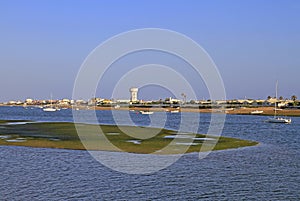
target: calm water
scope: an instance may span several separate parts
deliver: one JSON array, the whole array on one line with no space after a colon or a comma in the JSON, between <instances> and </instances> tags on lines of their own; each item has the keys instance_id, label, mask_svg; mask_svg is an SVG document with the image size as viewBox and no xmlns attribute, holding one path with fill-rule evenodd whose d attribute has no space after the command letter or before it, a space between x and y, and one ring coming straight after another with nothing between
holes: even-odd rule
<instances>
[{"instance_id":1,"label":"calm water","mask_svg":"<svg viewBox=\"0 0 300 201\"><path fill-rule=\"evenodd\" d=\"M299 173L300 163L300 118L293 118L293 125L269 124L262 122L268 117L227 115L223 135L258 141L262 144L258 146L233 150L213 152L200 161L196 153L188 154L171 166L154 174L144 175L132 175L116 172L102 165L95 160L85 151L0 146L0 169L1 173L0 180L0 200L201 200L300 200L300 177ZM31 109L26 109L19 107L0 107L0 119L23 119L43 121L72 121L72 114L71 110L63 110L53 113L46 113L37 108ZM149 118L132 112L130 116L135 124L144 125L152 125ZM109 124L114 123L111 113L107 111L97 111L99 122ZM166 127L175 129L178 125L180 114L174 114L167 117ZM199 131L203 133L207 130L210 118L209 114L201 114Z\"/></svg>"}]
</instances>

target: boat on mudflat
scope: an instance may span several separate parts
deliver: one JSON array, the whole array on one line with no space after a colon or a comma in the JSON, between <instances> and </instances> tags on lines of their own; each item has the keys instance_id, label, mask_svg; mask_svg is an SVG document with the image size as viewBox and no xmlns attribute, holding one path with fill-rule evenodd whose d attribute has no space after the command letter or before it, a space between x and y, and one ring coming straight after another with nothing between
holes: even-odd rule
<instances>
[{"instance_id":1,"label":"boat on mudflat","mask_svg":"<svg viewBox=\"0 0 300 201\"><path fill-rule=\"evenodd\" d=\"M262 114L264 112L261 110L254 110L256 111L252 111L251 114Z\"/></svg>"}]
</instances>

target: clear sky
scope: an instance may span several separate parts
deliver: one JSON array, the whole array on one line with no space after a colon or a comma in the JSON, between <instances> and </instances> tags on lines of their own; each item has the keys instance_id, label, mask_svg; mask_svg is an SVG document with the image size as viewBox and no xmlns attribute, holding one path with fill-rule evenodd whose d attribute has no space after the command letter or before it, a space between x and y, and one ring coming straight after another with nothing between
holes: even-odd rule
<instances>
[{"instance_id":1,"label":"clear sky","mask_svg":"<svg viewBox=\"0 0 300 201\"><path fill-rule=\"evenodd\" d=\"M265 98L269 95L274 96L275 81L279 80L279 94L285 97L293 95L300 96L300 1L280 0L250 0L242 1L225 0L213 1L209 0L181 1L174 0L122 1L48 0L42 1L36 0L16 1L2 0L0 4L0 102L15 99L35 98L39 99L48 98L52 92L54 98L71 98L75 78L82 63L88 54L103 41L117 34L134 29L154 27L173 30L186 35L201 45L209 54L216 64L221 74L226 88L227 98ZM143 90L140 95L145 99L159 98L149 90ZM106 96L109 92L104 92L95 96ZM202 93L204 98L208 98L206 93ZM164 96L163 92L158 96ZM202 97L200 91L198 96Z\"/></svg>"}]
</instances>

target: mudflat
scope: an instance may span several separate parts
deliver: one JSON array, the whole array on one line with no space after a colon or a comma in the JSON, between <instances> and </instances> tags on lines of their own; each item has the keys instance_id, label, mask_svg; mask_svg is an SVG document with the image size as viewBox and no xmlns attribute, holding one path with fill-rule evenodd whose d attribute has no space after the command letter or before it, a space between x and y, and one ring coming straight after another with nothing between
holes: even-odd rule
<instances>
[{"instance_id":1,"label":"mudflat","mask_svg":"<svg viewBox=\"0 0 300 201\"><path fill-rule=\"evenodd\" d=\"M103 125L79 124L64 122L36 122L0 120L0 145L21 146L52 148L84 150L121 151L133 153L147 154L151 153L156 154L177 154L185 150L184 153L214 150L220 150L238 148L248 146L253 146L258 144L258 142L233 138L213 136L209 136L204 134L190 133L179 133L176 131L156 128L129 126ZM79 130L80 135L77 134Z\"/></svg>"}]
</instances>

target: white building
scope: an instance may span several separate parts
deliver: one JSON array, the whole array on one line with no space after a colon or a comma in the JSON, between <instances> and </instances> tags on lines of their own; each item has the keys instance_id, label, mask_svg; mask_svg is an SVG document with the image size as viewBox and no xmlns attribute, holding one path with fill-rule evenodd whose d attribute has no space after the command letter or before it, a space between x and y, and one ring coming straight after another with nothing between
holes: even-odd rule
<instances>
[{"instance_id":1,"label":"white building","mask_svg":"<svg viewBox=\"0 0 300 201\"><path fill-rule=\"evenodd\" d=\"M25 101L26 104L33 104L33 99L27 98Z\"/></svg>"},{"instance_id":2,"label":"white building","mask_svg":"<svg viewBox=\"0 0 300 201\"><path fill-rule=\"evenodd\" d=\"M138 94L138 88L130 88L130 90L129 90L131 94L131 98L130 101L133 102L137 102L138 100L137 96Z\"/></svg>"}]
</instances>

